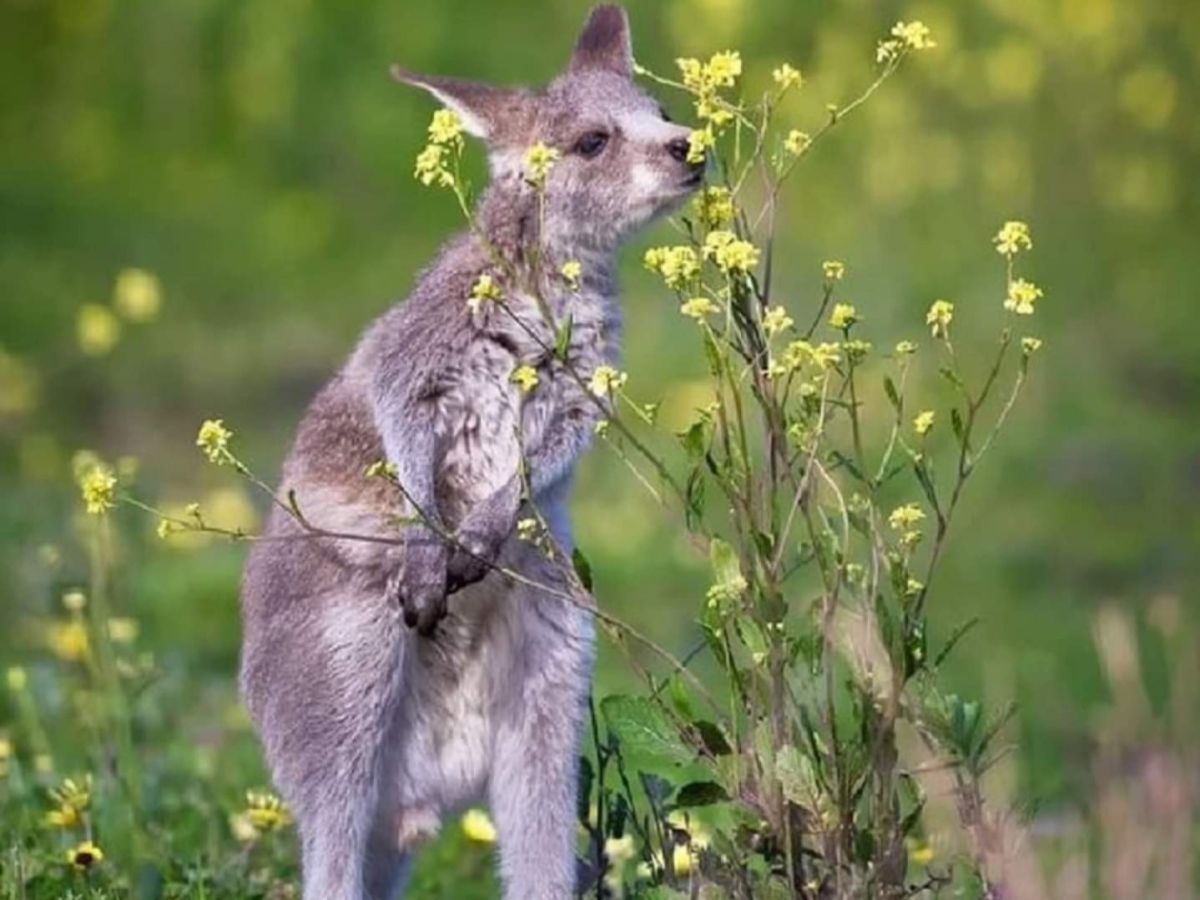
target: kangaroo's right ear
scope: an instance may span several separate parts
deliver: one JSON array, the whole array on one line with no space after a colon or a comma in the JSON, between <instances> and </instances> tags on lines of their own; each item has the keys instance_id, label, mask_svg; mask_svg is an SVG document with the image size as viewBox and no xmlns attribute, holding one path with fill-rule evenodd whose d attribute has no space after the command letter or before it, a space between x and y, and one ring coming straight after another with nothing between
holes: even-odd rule
<instances>
[{"instance_id":1,"label":"kangaroo's right ear","mask_svg":"<svg viewBox=\"0 0 1200 900\"><path fill-rule=\"evenodd\" d=\"M520 102L520 94L515 91L460 79L437 76L426 76L412 73L396 65L391 68L391 75L396 81L426 90L460 117L467 132L485 140L495 136L501 125L515 113Z\"/></svg>"}]
</instances>

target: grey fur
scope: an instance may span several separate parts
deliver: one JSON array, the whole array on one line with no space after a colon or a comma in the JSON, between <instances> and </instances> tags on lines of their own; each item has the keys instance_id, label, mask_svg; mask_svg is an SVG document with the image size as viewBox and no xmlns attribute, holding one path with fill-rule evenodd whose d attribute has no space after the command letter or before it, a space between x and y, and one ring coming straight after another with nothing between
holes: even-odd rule
<instances>
[{"instance_id":1,"label":"grey fur","mask_svg":"<svg viewBox=\"0 0 1200 900\"><path fill-rule=\"evenodd\" d=\"M593 624L588 613L491 573L423 527L409 526L403 546L305 537L299 523L277 509L267 525L272 540L255 544L244 576L242 688L276 782L298 817L307 900L383 900L400 892L414 848L447 816L486 800L498 827L501 871L507 898L565 898L573 895L577 756L593 657ZM408 297L371 326L343 368L314 399L284 465L280 492L294 491L308 520L328 530L395 536L395 516L412 513L395 484L362 478L366 466L386 456L416 502L474 552L544 583L561 583L561 574L540 552L512 536L522 496L517 464L527 458L533 499L562 547L571 547L567 502L574 465L588 443L600 413L583 389L545 349L555 338L531 299L506 282L508 308L542 339L538 341L494 305L473 313L465 302L481 272L499 276L483 242L469 232L450 240ZM698 169L680 160L687 129L664 122L656 102L633 85L626 16L617 6L594 9L567 72L540 92L508 90L398 72L396 77L429 90L463 115L472 131L487 138L492 177L475 214L492 245L528 276L531 246L545 247L539 285L557 321L572 319L569 359L584 374L618 360L620 323L615 281L615 250L630 231L682 201L694 187ZM547 182L544 217L519 169L524 148L540 139L563 152ZM594 160L572 151L580 135L596 129L612 136ZM509 379L519 363L536 366L541 382L525 397ZM582 287L573 292L557 271L570 258L583 263Z\"/></svg>"}]
</instances>

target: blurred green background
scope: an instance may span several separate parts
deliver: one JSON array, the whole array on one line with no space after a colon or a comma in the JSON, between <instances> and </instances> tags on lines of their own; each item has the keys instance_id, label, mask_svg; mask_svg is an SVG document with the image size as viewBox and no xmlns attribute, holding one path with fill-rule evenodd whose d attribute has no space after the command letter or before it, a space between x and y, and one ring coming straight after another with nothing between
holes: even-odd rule
<instances>
[{"instance_id":1,"label":"blurred green background","mask_svg":"<svg viewBox=\"0 0 1200 900\"><path fill-rule=\"evenodd\" d=\"M821 259L847 262L843 292L865 318L865 335L884 347L903 337L929 342L922 315L935 297L956 300L959 352L981 365L1001 324L1002 265L989 240L1005 218L1030 221L1036 246L1023 271L1047 292L1028 328L1045 341L1026 395L994 455L970 487L930 603L942 634L973 615L983 618L950 673L962 689L1019 701L1021 796L1048 805L1072 800L1085 778L1093 713L1106 697L1090 636L1095 608L1110 601L1137 609L1168 593L1193 606L1200 559L1200 178L1200 6L1181 0L952 0L906 3L763 0L642 0L629 4L638 61L668 73L676 56L740 48L749 88L768 85L770 68L785 60L803 69L807 84L783 110L793 126L815 131L827 102L847 102L872 78L875 43L898 18L925 20L940 46L916 57L860 113L842 122L788 183L778 296L805 320L818 298ZM450 195L418 186L411 171L433 104L387 78L387 65L513 83L545 83L564 63L588 5L584 0L418 2L414 0L0 0L0 617L0 661L39 662L21 623L56 608L59 590L84 578L72 535L71 455L79 448L139 459L138 493L163 505L199 499L227 522L252 524L259 501L204 463L192 444L200 420L220 416L236 431L243 458L271 480L303 407L371 319L406 293L416 272L460 221ZM689 647L707 568L611 454L599 449L584 462L575 506L578 538L593 560L601 603L680 652ZM242 547L166 547L126 540L118 606L140 620L146 645L181 666L179 702L232 703L238 639L236 590ZM680 424L703 395L694 334L639 261L651 233L624 255L630 387L640 397L663 400L666 424ZM161 310L150 316L137 282L118 279L130 267L152 273L161 287ZM604 645L599 676L604 688L632 683L622 656ZM931 370L915 387L934 401L942 390ZM120 514L127 527L149 534L154 522ZM680 119L688 113L678 97L663 97ZM58 548L62 561L48 569L46 546ZM477 181L483 154L470 150Z\"/></svg>"}]
</instances>

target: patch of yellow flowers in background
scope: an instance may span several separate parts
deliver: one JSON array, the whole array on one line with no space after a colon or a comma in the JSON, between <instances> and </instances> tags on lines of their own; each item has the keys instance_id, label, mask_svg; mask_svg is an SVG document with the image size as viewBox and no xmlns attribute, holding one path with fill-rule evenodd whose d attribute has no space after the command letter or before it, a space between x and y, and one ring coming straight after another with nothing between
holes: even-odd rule
<instances>
[{"instance_id":1,"label":"patch of yellow flowers in background","mask_svg":"<svg viewBox=\"0 0 1200 900\"><path fill-rule=\"evenodd\" d=\"M162 304L162 287L157 275L144 269L129 267L118 272L113 289L112 307L97 303L86 303L80 306L76 320L76 338L81 351L88 356L98 357L109 353L120 339L122 328L120 318L135 324L147 323L157 318Z\"/></svg>"}]
</instances>

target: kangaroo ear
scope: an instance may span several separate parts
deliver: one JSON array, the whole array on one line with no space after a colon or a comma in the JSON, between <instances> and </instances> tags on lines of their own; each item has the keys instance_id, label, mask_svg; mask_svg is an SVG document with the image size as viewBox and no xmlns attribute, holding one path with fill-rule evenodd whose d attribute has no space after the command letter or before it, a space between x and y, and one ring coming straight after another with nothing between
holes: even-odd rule
<instances>
[{"instance_id":1,"label":"kangaroo ear","mask_svg":"<svg viewBox=\"0 0 1200 900\"><path fill-rule=\"evenodd\" d=\"M459 115L467 132L482 139L493 137L503 121L514 113L519 102L518 92L455 78L419 75L405 70L397 65L391 68L391 75L396 81L426 90L446 106Z\"/></svg>"},{"instance_id":2,"label":"kangaroo ear","mask_svg":"<svg viewBox=\"0 0 1200 900\"><path fill-rule=\"evenodd\" d=\"M599 5L593 9L576 44L569 69L575 71L586 69L604 69L632 79L633 73L633 59L628 19L624 9L616 5Z\"/></svg>"}]
</instances>

